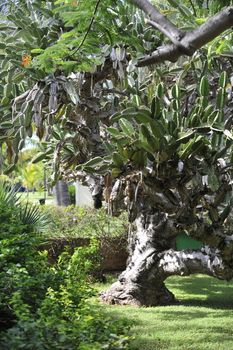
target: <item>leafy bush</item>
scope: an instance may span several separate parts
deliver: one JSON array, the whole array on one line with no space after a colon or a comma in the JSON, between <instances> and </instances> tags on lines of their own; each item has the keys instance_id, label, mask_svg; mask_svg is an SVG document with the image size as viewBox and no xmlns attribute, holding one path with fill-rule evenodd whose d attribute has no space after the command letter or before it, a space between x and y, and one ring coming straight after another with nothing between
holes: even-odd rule
<instances>
[{"instance_id":1,"label":"leafy bush","mask_svg":"<svg viewBox=\"0 0 233 350\"><path fill-rule=\"evenodd\" d=\"M43 228L46 224L45 215L41 215L37 207L28 204L24 206L20 202L14 189L0 182L0 325L7 326L8 320L15 320L16 314L12 302L16 294L34 310L37 306L37 302L45 296L47 287L57 279L57 275L52 269L49 274L45 253L38 253L36 248L41 240L40 235L32 232Z\"/></svg>"},{"instance_id":2,"label":"leafy bush","mask_svg":"<svg viewBox=\"0 0 233 350\"><path fill-rule=\"evenodd\" d=\"M28 224L28 219L24 222L25 216L20 215L20 207L13 199L8 201L9 192L2 196L0 191L0 298L0 349L13 350L23 349L27 350L62 349L77 350L96 350L100 349L119 350L128 348L128 338L124 335L128 328L127 323L117 320L108 319L98 307L92 305L89 299L95 292L88 282L88 272L93 269L94 258L98 251L98 244L94 240L89 247L78 248L72 256L66 252L61 255L55 265L48 265L47 252L39 252L36 247L41 240L41 236L30 231L33 223Z\"/></svg>"},{"instance_id":3,"label":"leafy bush","mask_svg":"<svg viewBox=\"0 0 233 350\"><path fill-rule=\"evenodd\" d=\"M127 231L127 222L126 213L122 213L120 217L112 217L106 213L106 211L104 208L97 210L89 208L71 206L67 207L50 206L46 206L41 209L45 212L50 216L52 223L47 233L48 237L115 237L125 235Z\"/></svg>"},{"instance_id":4,"label":"leafy bush","mask_svg":"<svg viewBox=\"0 0 233 350\"><path fill-rule=\"evenodd\" d=\"M94 291L88 284L86 278L90 265L85 258L85 254L90 254L89 248L79 248L70 259L66 252L61 258L56 268L60 273L60 277L62 281L57 288L48 287L44 298L42 298L38 307L35 312L32 312L28 304L22 301L20 293L15 293L11 301L11 305L15 309L18 320L17 324L9 329L4 335L0 344L3 348L16 349L40 350L47 349L106 349L127 349L128 338L125 336L119 337L119 333L124 334L128 328L127 324L123 321L115 321L108 319L98 307L95 307L86 299L94 295Z\"/></svg>"}]
</instances>

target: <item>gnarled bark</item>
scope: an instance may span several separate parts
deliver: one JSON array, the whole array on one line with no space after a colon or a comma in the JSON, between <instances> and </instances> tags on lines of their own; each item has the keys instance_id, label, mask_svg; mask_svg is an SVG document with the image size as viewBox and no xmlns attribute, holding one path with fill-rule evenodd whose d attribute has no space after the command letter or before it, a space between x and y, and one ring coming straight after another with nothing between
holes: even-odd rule
<instances>
[{"instance_id":1,"label":"gnarled bark","mask_svg":"<svg viewBox=\"0 0 233 350\"><path fill-rule=\"evenodd\" d=\"M164 200L162 192L169 194L168 189L164 189L159 193L154 180L154 186L148 187L145 185L143 190L138 190L138 196L133 209L132 202L127 203L131 209L130 217L136 216L134 223L136 228L129 234L129 250L130 256L126 270L120 275L118 281L111 286L109 290L101 294L103 301L112 304L119 304L123 305L128 304L138 306L152 306L170 304L176 302L175 297L166 287L164 283L169 276L175 275L186 276L195 273L201 273L221 279L230 280L233 276L233 236L226 233L225 228L220 224L215 223L207 225L196 217L192 217L188 204L184 205L181 200L175 212L174 206L169 205L168 195ZM178 234L189 225L189 233L203 242L203 248L199 250L188 250L176 251L175 241ZM112 199L120 198L121 193L117 193L118 184L113 192ZM174 192L174 196L169 199L174 202L176 197ZM132 215L132 210L137 213ZM190 202L191 208L194 202ZM166 211L161 209L166 207Z\"/></svg>"},{"instance_id":2,"label":"gnarled bark","mask_svg":"<svg viewBox=\"0 0 233 350\"><path fill-rule=\"evenodd\" d=\"M162 304L162 305L171 303L175 301L174 295L164 286L165 273L164 275L157 271L159 261L158 257L163 250L171 248L174 244L174 240L171 240L168 247L166 237L168 236L172 236L172 229L164 213L154 212L151 210L138 218L136 221L136 232L132 232L133 235L130 248L132 254L129 259L127 269L120 275L119 279L106 293L102 293L102 299L107 302L113 304L130 304L139 306L144 305L148 306ZM164 238L161 239L161 233L164 232Z\"/></svg>"},{"instance_id":3,"label":"gnarled bark","mask_svg":"<svg viewBox=\"0 0 233 350\"><path fill-rule=\"evenodd\" d=\"M118 281L112 285L109 290L101 295L104 301L111 304L119 304L123 305L128 304L138 306L151 306L171 304L176 301L174 296L166 287L164 283L167 277L174 275L186 276L195 273L203 273L221 279L230 280L233 276L233 271L223 260L219 250L213 249L206 246L199 250L176 251L172 246L174 247L174 239L171 225L164 214L158 214L142 216L137 220L137 230L133 241L135 245L133 249L133 253L128 264L127 268L119 277ZM167 239L170 235L170 240L168 240L170 248L167 243ZM147 224L144 220L148 220Z\"/></svg>"}]
</instances>

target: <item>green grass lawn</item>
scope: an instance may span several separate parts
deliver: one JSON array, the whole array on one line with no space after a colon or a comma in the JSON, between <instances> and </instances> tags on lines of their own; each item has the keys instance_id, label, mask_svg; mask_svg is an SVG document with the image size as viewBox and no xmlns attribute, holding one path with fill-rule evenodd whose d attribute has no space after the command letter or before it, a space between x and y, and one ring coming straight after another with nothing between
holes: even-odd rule
<instances>
[{"instance_id":1,"label":"green grass lawn","mask_svg":"<svg viewBox=\"0 0 233 350\"><path fill-rule=\"evenodd\" d=\"M19 192L18 196L19 195L23 201L27 201L31 202L35 204L39 204L39 199L45 198L44 197L44 192L41 192L37 191L35 192ZM46 195L46 204L54 204L54 198L55 197Z\"/></svg>"},{"instance_id":2,"label":"green grass lawn","mask_svg":"<svg viewBox=\"0 0 233 350\"><path fill-rule=\"evenodd\" d=\"M131 330L131 335L135 338L132 342L132 349L137 350L216 350L233 350L233 283L222 282L210 277L197 275L189 277L172 277L168 279L166 284L170 290L174 293L180 302L178 305L158 307L139 308L123 306L104 306L107 312L112 316L124 317L133 322ZM103 290L106 286L97 285L98 289Z\"/></svg>"}]
</instances>

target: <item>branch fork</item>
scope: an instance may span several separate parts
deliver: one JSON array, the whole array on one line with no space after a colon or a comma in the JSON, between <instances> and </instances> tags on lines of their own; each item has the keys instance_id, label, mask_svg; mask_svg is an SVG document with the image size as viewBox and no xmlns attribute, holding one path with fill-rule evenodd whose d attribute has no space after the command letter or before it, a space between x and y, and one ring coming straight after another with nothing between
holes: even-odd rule
<instances>
[{"instance_id":1,"label":"branch fork","mask_svg":"<svg viewBox=\"0 0 233 350\"><path fill-rule=\"evenodd\" d=\"M143 58L138 61L138 66L141 67L163 62L167 60L171 62L176 62L180 56L186 55L191 56L199 49L211 41L225 31L233 26L233 6L227 7L209 19L203 24L191 31L187 32L183 32L178 28L167 18L158 11L155 6L151 4L148 0L133 0L131 1L149 17L146 22L164 34L171 42L171 44L165 45L160 47L150 55Z\"/></svg>"}]
</instances>

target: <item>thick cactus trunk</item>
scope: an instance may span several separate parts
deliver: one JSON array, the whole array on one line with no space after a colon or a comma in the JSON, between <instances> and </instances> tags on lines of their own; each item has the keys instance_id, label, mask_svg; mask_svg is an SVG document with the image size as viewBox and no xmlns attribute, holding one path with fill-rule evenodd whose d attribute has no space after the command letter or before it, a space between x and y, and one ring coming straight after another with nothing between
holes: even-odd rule
<instances>
[{"instance_id":1,"label":"thick cactus trunk","mask_svg":"<svg viewBox=\"0 0 233 350\"><path fill-rule=\"evenodd\" d=\"M165 287L164 282L166 276L163 272L159 270L159 254L170 248L174 245L174 239L169 241L169 245L165 238L168 236L172 236L171 227L169 227L165 214L161 213L154 213L150 211L139 216L139 217L136 221L136 230L130 233L130 245L129 243L130 256L127 268L120 276L118 281L112 285L110 289L105 293L102 294L103 301L113 304L121 304L144 305L151 306L149 305L168 304L174 302L174 295Z\"/></svg>"},{"instance_id":2,"label":"thick cactus trunk","mask_svg":"<svg viewBox=\"0 0 233 350\"><path fill-rule=\"evenodd\" d=\"M111 304L119 304L123 305L128 304L138 306L151 306L171 304L175 302L175 297L166 287L164 283L167 277L174 275L189 275L193 273L202 273L222 279L231 279L233 274L232 270L222 257L220 251L206 246L200 250L191 250L175 251L175 240L177 233L174 223L165 213L154 212L151 210L145 213L141 213L136 220L136 230L130 234L129 245L130 256L126 270L120 275L118 281L113 284L106 292L102 293L102 300Z\"/></svg>"}]
</instances>

